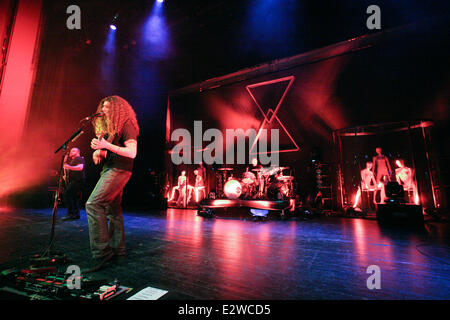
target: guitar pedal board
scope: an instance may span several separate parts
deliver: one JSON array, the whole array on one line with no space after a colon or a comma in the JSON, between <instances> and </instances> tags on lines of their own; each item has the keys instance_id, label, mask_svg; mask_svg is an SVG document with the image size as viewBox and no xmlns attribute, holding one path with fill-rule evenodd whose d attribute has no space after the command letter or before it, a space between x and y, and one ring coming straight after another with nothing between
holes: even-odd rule
<instances>
[{"instance_id":1,"label":"guitar pedal board","mask_svg":"<svg viewBox=\"0 0 450 320\"><path fill-rule=\"evenodd\" d=\"M109 282L105 279L95 279L88 277L78 277L80 289L70 288L69 283L71 274L59 271L54 267L43 267L41 268L12 269L4 270L0 273L0 289L4 294L11 293L27 297L31 300L108 300L113 298L122 293L131 291L132 289L120 285L118 280Z\"/></svg>"}]
</instances>

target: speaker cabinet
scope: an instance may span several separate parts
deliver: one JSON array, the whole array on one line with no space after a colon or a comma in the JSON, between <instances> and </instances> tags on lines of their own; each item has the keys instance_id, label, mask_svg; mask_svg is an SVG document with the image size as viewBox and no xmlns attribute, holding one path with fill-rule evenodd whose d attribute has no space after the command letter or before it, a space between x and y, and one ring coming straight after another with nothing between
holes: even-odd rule
<instances>
[{"instance_id":1,"label":"speaker cabinet","mask_svg":"<svg viewBox=\"0 0 450 320\"><path fill-rule=\"evenodd\" d=\"M385 224L408 225L423 225L424 223L423 211L421 205L400 204L394 203L389 203L387 204L379 204L377 210L376 216L379 224Z\"/></svg>"}]
</instances>

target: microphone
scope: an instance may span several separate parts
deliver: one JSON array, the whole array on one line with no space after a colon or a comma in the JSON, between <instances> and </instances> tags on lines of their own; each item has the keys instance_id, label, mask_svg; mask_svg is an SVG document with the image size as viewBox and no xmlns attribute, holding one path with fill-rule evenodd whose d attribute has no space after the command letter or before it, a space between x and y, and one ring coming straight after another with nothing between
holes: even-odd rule
<instances>
[{"instance_id":1,"label":"microphone","mask_svg":"<svg viewBox=\"0 0 450 320\"><path fill-rule=\"evenodd\" d=\"M97 112L99 113L92 114L92 115L87 117L81 120L87 121L100 116L104 116L104 113L102 112Z\"/></svg>"}]
</instances>

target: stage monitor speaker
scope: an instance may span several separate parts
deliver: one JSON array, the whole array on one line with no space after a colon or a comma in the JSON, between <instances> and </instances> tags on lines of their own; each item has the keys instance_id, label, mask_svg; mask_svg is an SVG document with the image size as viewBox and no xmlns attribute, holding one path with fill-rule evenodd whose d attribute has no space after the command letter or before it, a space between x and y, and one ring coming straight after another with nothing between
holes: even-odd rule
<instances>
[{"instance_id":1,"label":"stage monitor speaker","mask_svg":"<svg viewBox=\"0 0 450 320\"><path fill-rule=\"evenodd\" d=\"M424 222L422 206L420 205L413 205L398 203L389 203L387 204L379 204L376 215L378 220L379 224L406 225L410 225L423 226Z\"/></svg>"}]
</instances>

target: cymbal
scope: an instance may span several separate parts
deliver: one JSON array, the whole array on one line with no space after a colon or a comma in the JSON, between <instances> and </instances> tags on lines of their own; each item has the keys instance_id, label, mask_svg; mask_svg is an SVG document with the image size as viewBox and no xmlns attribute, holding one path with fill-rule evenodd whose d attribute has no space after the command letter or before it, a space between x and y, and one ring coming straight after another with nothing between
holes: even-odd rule
<instances>
[{"instance_id":1,"label":"cymbal","mask_svg":"<svg viewBox=\"0 0 450 320\"><path fill-rule=\"evenodd\" d=\"M251 171L259 172L264 170L262 169L264 168L254 168L256 169L251 169Z\"/></svg>"},{"instance_id":2,"label":"cymbal","mask_svg":"<svg viewBox=\"0 0 450 320\"><path fill-rule=\"evenodd\" d=\"M268 176L275 174L275 171L264 168L261 171L261 175Z\"/></svg>"},{"instance_id":3,"label":"cymbal","mask_svg":"<svg viewBox=\"0 0 450 320\"><path fill-rule=\"evenodd\" d=\"M226 171L230 171L235 169L232 168L220 168L217 170Z\"/></svg>"},{"instance_id":4,"label":"cymbal","mask_svg":"<svg viewBox=\"0 0 450 320\"><path fill-rule=\"evenodd\" d=\"M279 167L273 167L266 169L268 171L266 171L269 175L273 175L277 173L280 170Z\"/></svg>"},{"instance_id":5,"label":"cymbal","mask_svg":"<svg viewBox=\"0 0 450 320\"><path fill-rule=\"evenodd\" d=\"M281 176L277 177L278 180L283 181L290 181L294 179L294 177L292 176Z\"/></svg>"}]
</instances>

